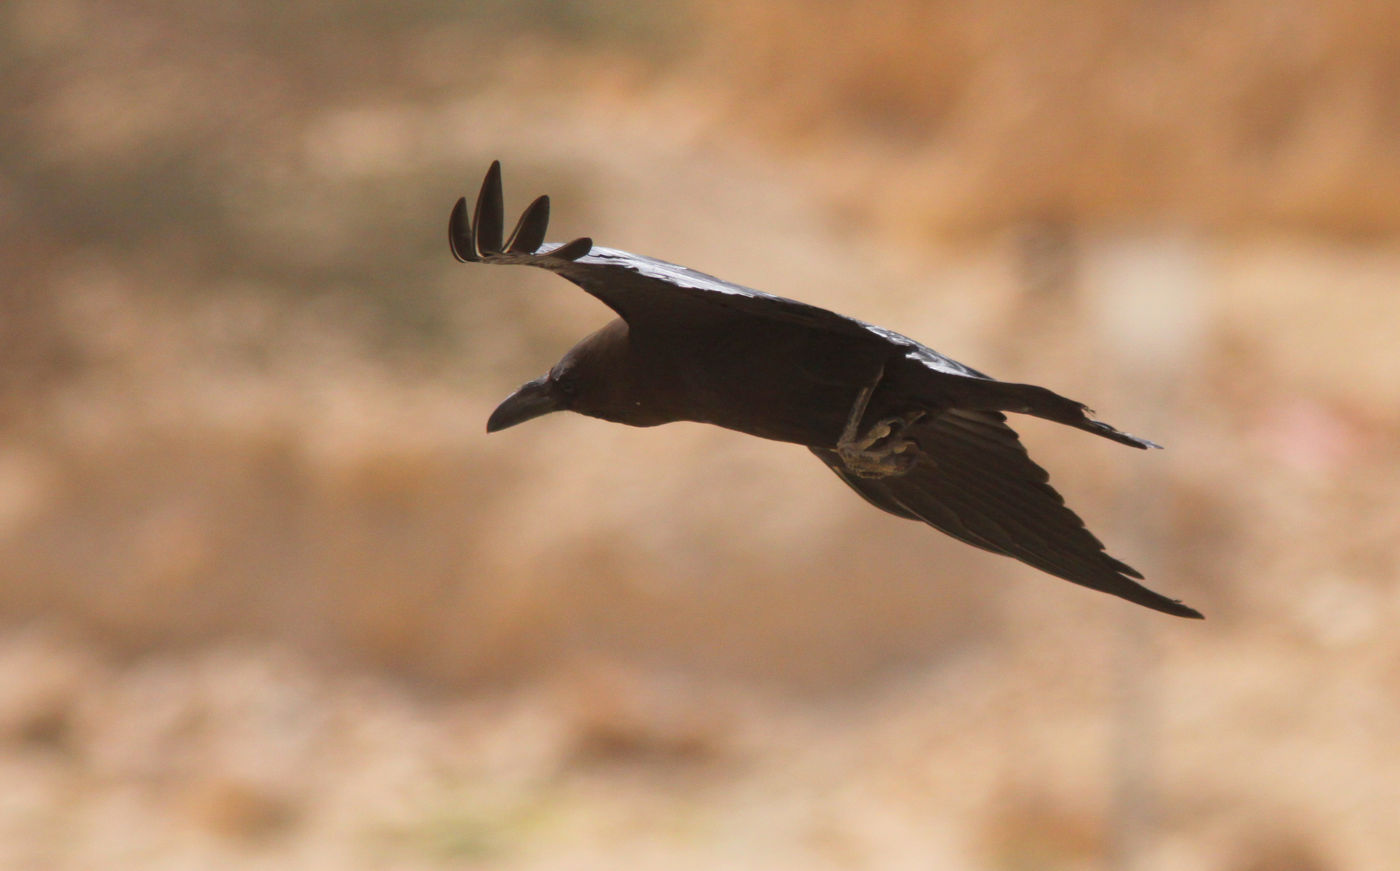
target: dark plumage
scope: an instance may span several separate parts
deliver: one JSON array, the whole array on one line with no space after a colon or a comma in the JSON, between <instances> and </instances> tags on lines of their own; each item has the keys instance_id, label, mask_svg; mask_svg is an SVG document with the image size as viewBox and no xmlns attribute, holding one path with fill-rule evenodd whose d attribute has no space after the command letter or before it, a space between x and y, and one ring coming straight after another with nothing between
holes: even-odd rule
<instances>
[{"instance_id":1,"label":"dark plumage","mask_svg":"<svg viewBox=\"0 0 1400 871\"><path fill-rule=\"evenodd\" d=\"M486 424L490 433L560 409L639 427L681 420L705 422L753 435L806 446L867 501L891 514L925 522L973 546L1015 558L1048 573L1176 616L1201 617L1197 611L1134 582L1143 575L1109 555L1048 482L1048 474L1031 460L1002 412L1019 412L1055 421L1137 448L1159 447L1087 416L1085 406L1040 387L997 381L894 332L819 308L730 283L678 265L594 245L587 237L562 244L544 242L550 203L543 195L530 204L506 240L499 163L491 164L470 219L466 199L459 200L450 217L449 241L458 261L532 265L558 273L603 302L621 316L572 348L547 374L524 385L496 409Z\"/></svg>"}]
</instances>

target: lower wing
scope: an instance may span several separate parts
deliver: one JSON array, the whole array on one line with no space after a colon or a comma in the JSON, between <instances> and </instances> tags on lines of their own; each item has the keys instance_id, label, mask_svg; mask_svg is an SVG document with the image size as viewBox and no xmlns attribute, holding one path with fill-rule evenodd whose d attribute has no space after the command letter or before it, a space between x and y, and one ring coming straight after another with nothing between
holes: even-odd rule
<instances>
[{"instance_id":1,"label":"lower wing","mask_svg":"<svg viewBox=\"0 0 1400 871\"><path fill-rule=\"evenodd\" d=\"M968 544L1016 559L1055 576L1176 616L1199 618L1203 615L1134 581L1143 575L1105 552L1104 547L1050 485L1046 471L1034 463L1000 412L951 409L922 419L901 434L916 444L919 458L906 473L879 477L860 477L848 470L835 450L811 448L844 481L874 505L897 516L921 520Z\"/></svg>"}]
</instances>

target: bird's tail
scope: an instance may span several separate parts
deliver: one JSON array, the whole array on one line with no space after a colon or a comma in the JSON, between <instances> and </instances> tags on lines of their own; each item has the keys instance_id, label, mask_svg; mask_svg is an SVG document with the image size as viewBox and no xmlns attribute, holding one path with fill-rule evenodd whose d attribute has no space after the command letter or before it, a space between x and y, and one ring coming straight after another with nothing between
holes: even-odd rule
<instances>
[{"instance_id":1,"label":"bird's tail","mask_svg":"<svg viewBox=\"0 0 1400 871\"><path fill-rule=\"evenodd\" d=\"M1141 449L1155 448L1160 450L1161 445L1119 430L1108 424L1092 418L1092 410L1082 403L1064 397L1045 388L1034 385L989 380L990 383L979 381L976 392L977 398L976 405L985 409L1027 414L1071 426L1123 444ZM969 408L965 402L958 403Z\"/></svg>"}]
</instances>

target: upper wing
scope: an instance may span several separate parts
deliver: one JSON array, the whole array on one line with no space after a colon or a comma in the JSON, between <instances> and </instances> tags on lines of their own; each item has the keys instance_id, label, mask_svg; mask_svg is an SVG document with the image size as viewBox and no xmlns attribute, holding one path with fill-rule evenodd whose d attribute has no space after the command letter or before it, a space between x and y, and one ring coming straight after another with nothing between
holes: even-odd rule
<instances>
[{"instance_id":1,"label":"upper wing","mask_svg":"<svg viewBox=\"0 0 1400 871\"><path fill-rule=\"evenodd\" d=\"M1058 577L1177 616L1200 618L1201 613L1134 582L1143 575L1105 552L1104 547L1048 483L1048 473L1032 461L1001 412L951 409L921 420L902 434L916 443L920 458L908 473L879 478L858 477L847 470L835 450L812 448L844 481L874 505L899 516L921 520L973 546L1012 557Z\"/></svg>"},{"instance_id":2,"label":"upper wing","mask_svg":"<svg viewBox=\"0 0 1400 871\"><path fill-rule=\"evenodd\" d=\"M597 245L585 236L564 244L543 242L549 218L549 199L541 195L526 208L509 239L504 238L504 210L499 161L491 163L471 217L464 197L457 202L449 221L449 243L458 261L530 265L556 272L603 302L629 322L652 318L668 320L708 311L779 320L862 340L895 345L932 368L951 374L976 376L980 374L898 334L822 308L725 281L690 268Z\"/></svg>"},{"instance_id":3,"label":"upper wing","mask_svg":"<svg viewBox=\"0 0 1400 871\"><path fill-rule=\"evenodd\" d=\"M449 221L449 242L458 261L532 265L558 273L603 302L631 324L648 321L672 325L724 314L785 323L855 341L889 360L899 356L923 372L953 379L939 384L939 391L952 393L964 407L1012 410L1043 417L1139 448L1160 447L1086 416L1087 407L1040 387L1000 382L897 332L814 306L729 282L681 265L592 244L591 238L581 237L564 244L543 242L549 219L549 198L541 195L526 208L509 239L504 238L504 209L499 161L488 169L472 217L468 219L466 199L459 199Z\"/></svg>"}]
</instances>

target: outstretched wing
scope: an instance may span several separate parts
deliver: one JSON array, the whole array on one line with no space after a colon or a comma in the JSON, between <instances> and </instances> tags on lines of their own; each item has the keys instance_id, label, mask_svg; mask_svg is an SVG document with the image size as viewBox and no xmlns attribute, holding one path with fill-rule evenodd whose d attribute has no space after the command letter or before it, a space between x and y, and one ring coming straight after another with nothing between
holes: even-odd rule
<instances>
[{"instance_id":1,"label":"outstretched wing","mask_svg":"<svg viewBox=\"0 0 1400 871\"><path fill-rule=\"evenodd\" d=\"M1032 460L1001 412L950 409L920 421L901 433L917 445L919 459L908 473L877 478L858 477L847 469L834 449L812 449L841 479L877 507L901 517L921 520L968 544L1014 558L1053 575L1176 616L1200 618L1201 613L1134 582L1143 576L1130 566L1108 555L1099 541L1048 483L1048 474Z\"/></svg>"},{"instance_id":2,"label":"outstretched wing","mask_svg":"<svg viewBox=\"0 0 1400 871\"><path fill-rule=\"evenodd\" d=\"M458 200L449 220L449 240L453 254L459 261L530 265L556 272L598 299L629 321L654 318L672 321L676 318L723 312L751 317L775 319L874 343L920 345L897 334L815 306L729 282L677 264L596 245L585 236L563 244L543 242L549 219L549 197L539 197L526 208L510 238L504 238L504 205L499 161L489 168L471 216L465 198ZM963 375L973 371L935 355Z\"/></svg>"}]
</instances>

